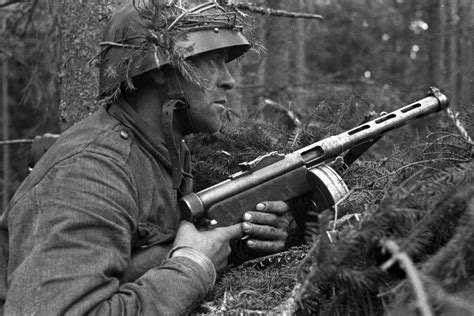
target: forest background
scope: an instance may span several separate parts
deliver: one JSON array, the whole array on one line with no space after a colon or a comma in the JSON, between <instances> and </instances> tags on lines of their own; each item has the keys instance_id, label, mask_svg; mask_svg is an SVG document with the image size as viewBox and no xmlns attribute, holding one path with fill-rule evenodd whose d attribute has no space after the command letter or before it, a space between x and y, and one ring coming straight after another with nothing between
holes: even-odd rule
<instances>
[{"instance_id":1,"label":"forest background","mask_svg":"<svg viewBox=\"0 0 474 316\"><path fill-rule=\"evenodd\" d=\"M474 2L470 0L327 0L271 1L254 0L246 2L269 8L322 15L323 19L300 19L254 14L255 35L267 53L251 52L231 66L238 85L231 93L229 104L235 124L227 124L222 132L212 136L197 136L188 139L195 163L196 191L222 180L235 170L238 163L273 150L286 152L357 125L370 113L387 112L425 97L429 86L436 85L450 98L449 110L418 120L385 136L342 176L351 189L349 197L340 205L340 210L349 214L364 214L362 221L337 229L337 243L324 238L332 212L324 212L311 234L312 248L283 253L280 257L266 258L230 272L218 286L207 311L249 308L264 310L280 307L295 311L297 306L309 314L332 315L379 315L382 309L396 310L409 316L405 307L415 304L422 315L430 315L429 306L438 312L451 307L471 313L474 308L470 301L474 292L474 198L472 150L474 130ZM0 185L3 210L28 171L33 138L46 133L60 133L99 107L97 55L102 31L109 17L121 1L54 0L0 1L1 44L0 48L1 108L2 127ZM402 255L409 261L396 267L405 269L411 261L416 265L415 278L421 279L426 291L415 286L407 286L404 273L390 268ZM424 293L431 303L419 302ZM275 262L282 265L273 270Z\"/></svg>"},{"instance_id":2,"label":"forest background","mask_svg":"<svg viewBox=\"0 0 474 316\"><path fill-rule=\"evenodd\" d=\"M362 103L368 104L370 109L387 111L421 98L430 85L437 85L450 99L451 120L446 114L419 121L409 133L422 133L454 126L455 116L468 134L472 135L474 107L474 53L473 42L474 6L472 0L424 0L420 1L398 0L340 0L254 1L248 2L272 8L323 15L324 20L298 19L283 17L255 16L256 36L267 51L264 55L252 52L233 66L237 87L232 93L230 107L242 117L266 119L281 125L279 113L293 114L307 126L317 126L342 120L337 115L342 106L350 107ZM27 164L30 142L33 137L47 133L59 133L95 110L100 104L97 98L98 72L94 58L98 52L101 32L108 18L120 1L54 0L11 1L1 0L0 5L0 20L2 28L0 54L1 67L2 141L26 139L22 142L0 146L2 167L0 173L0 183L3 209L19 184L28 173ZM349 119L341 125L348 128L358 123ZM356 109L362 117L367 109ZM407 135L414 140L421 135Z\"/></svg>"}]
</instances>

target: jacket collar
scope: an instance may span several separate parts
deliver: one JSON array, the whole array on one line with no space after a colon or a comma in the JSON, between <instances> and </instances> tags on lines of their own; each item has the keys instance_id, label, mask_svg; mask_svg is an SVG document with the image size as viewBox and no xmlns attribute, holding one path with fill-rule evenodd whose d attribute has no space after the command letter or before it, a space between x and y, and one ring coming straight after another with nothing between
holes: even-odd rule
<instances>
[{"instance_id":1,"label":"jacket collar","mask_svg":"<svg viewBox=\"0 0 474 316\"><path fill-rule=\"evenodd\" d=\"M107 107L107 112L124 125L130 129L138 140L146 150L172 174L173 170L168 149L159 126L152 127L143 119L137 113L123 98L119 98L118 100ZM189 193L192 188L192 179L191 162L189 149L184 142L180 142L180 165L182 170L181 175L181 184L177 191L181 194L186 192Z\"/></svg>"},{"instance_id":2,"label":"jacket collar","mask_svg":"<svg viewBox=\"0 0 474 316\"><path fill-rule=\"evenodd\" d=\"M116 101L108 106L108 112L119 121L127 127L131 129L135 136L148 152L149 151L153 157L164 165L167 169L171 170L171 164L168 149L167 149L162 135L159 131L159 126L155 127L151 126L143 119L137 113L123 98L120 98Z\"/></svg>"}]
</instances>

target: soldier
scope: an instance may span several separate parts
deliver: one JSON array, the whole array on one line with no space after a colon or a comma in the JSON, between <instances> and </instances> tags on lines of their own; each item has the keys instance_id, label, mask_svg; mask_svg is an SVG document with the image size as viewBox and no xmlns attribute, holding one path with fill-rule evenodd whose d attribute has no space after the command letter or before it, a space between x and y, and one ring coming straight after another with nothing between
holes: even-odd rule
<instances>
[{"instance_id":1,"label":"soldier","mask_svg":"<svg viewBox=\"0 0 474 316\"><path fill-rule=\"evenodd\" d=\"M195 132L215 132L220 128L227 98L226 91L234 87L235 83L226 63L245 53L250 47L249 41L243 34L245 24L240 13L220 0L184 6L180 0L162 4L158 1L126 2L110 20L105 31L100 60L100 95L108 102L94 114L66 131L38 163L16 193L0 220L0 314L13 315L35 314L48 315L115 314L176 315L189 313L207 294L225 267L230 253L230 260L283 251L288 223L286 217L287 205L279 200L259 203L254 211L245 214L242 222L228 227L209 229L198 227L182 218L177 205L179 197L191 192L192 180L189 153L182 139L185 135Z\"/></svg>"}]
</instances>

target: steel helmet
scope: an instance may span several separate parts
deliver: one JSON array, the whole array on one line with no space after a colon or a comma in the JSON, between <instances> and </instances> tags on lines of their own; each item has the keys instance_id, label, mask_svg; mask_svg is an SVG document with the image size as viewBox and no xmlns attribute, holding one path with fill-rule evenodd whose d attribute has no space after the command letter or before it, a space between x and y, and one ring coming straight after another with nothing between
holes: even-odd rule
<instances>
[{"instance_id":1,"label":"steel helmet","mask_svg":"<svg viewBox=\"0 0 474 316\"><path fill-rule=\"evenodd\" d=\"M101 44L99 93L102 98L120 94L120 89L125 83L127 88L133 88L133 78L144 73L167 65L171 65L183 73L190 69L187 64L186 58L217 49L229 48L229 61L238 57L247 51L251 45L248 39L244 36L247 26L244 20L244 15L222 0L209 1L199 4L194 1L178 1L148 0L129 0L116 11L107 24Z\"/></svg>"}]
</instances>

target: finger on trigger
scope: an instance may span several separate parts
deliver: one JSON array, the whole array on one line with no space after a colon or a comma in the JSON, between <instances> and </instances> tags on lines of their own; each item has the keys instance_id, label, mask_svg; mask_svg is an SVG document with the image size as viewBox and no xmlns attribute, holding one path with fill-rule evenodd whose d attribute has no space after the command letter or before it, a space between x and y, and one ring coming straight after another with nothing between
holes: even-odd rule
<instances>
[{"instance_id":1,"label":"finger on trigger","mask_svg":"<svg viewBox=\"0 0 474 316\"><path fill-rule=\"evenodd\" d=\"M242 228L243 233L247 234L251 232L252 228L252 225L251 224L247 222L243 222L241 226Z\"/></svg>"},{"instance_id":2,"label":"finger on trigger","mask_svg":"<svg viewBox=\"0 0 474 316\"><path fill-rule=\"evenodd\" d=\"M256 209L257 211L278 214L283 214L288 211L288 206L285 202L281 201L268 201L257 204Z\"/></svg>"},{"instance_id":3,"label":"finger on trigger","mask_svg":"<svg viewBox=\"0 0 474 316\"><path fill-rule=\"evenodd\" d=\"M250 216L250 220L246 221L252 223L260 225L265 225L278 226L279 217L275 214L271 213L255 212L247 212Z\"/></svg>"},{"instance_id":4,"label":"finger on trigger","mask_svg":"<svg viewBox=\"0 0 474 316\"><path fill-rule=\"evenodd\" d=\"M229 240L241 238L242 237L244 233L243 232L242 227L240 223L236 224L223 228L224 229L227 231Z\"/></svg>"}]
</instances>

